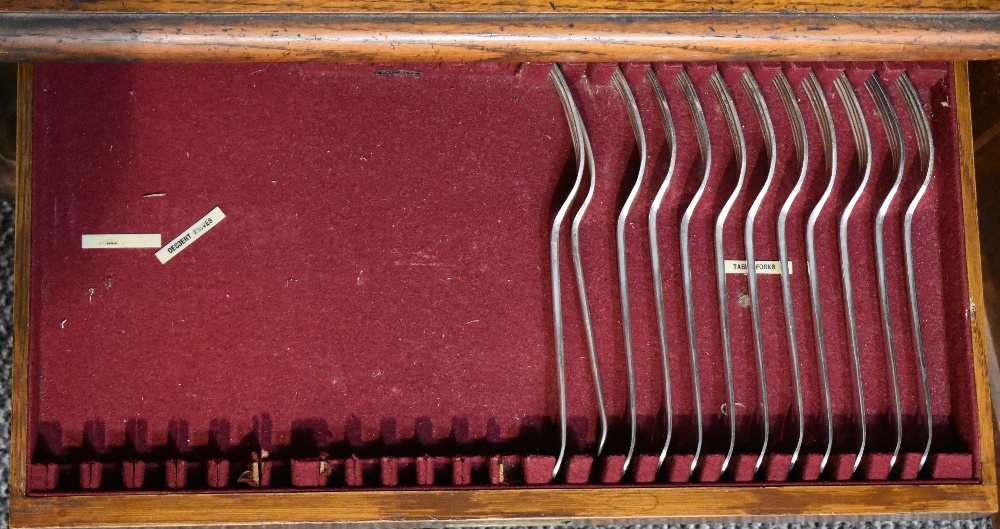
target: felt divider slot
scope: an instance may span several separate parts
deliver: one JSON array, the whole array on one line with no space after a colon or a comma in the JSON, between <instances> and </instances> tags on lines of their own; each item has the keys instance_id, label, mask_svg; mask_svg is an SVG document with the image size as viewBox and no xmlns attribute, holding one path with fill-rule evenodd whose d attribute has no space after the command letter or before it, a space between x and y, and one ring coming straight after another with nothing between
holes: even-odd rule
<instances>
[{"instance_id":1,"label":"felt divider slot","mask_svg":"<svg viewBox=\"0 0 1000 529\"><path fill-rule=\"evenodd\" d=\"M464 65L41 65L36 69L33 220L32 246L31 493L169 490L504 486L664 486L720 483L961 482L979 479L975 412L952 74L945 63L606 64L488 64ZM808 146L805 184L788 213L790 275L806 435L795 465L791 462L799 431L780 276L758 273L770 439L758 471L764 417L746 274L726 274L735 406L729 409L720 324L714 244L716 221L740 174L733 143L711 76L719 74L731 94L745 140L746 178L722 231L724 259L746 260L743 229L770 168L764 135L741 77L750 72L759 85L774 126L776 175L757 215L753 243L757 261L777 261L777 216L799 177L791 125L774 81L779 72L788 78L804 119ZM568 220L591 191L594 199L580 226L580 246L609 425L605 450L597 456L599 418L567 223L561 241L568 446L555 477L560 426L548 254L552 219L578 172L567 116L547 76L560 67L590 141L597 175L593 190L585 177ZM907 303L901 218L923 181L914 128L894 80L905 72L912 79L932 123L936 172L914 222L920 308L936 432L927 466L918 473L924 432L921 385ZM873 216L894 180L886 135L864 82L874 71L884 81L905 139L904 178L886 225L886 262L905 434L902 450L890 472L895 422L876 280ZM868 437L867 451L855 473L859 422L841 276L837 224L862 179L847 112L833 85L843 72L860 101L872 139L872 177L848 225ZM625 229L636 398L636 449L626 467L630 430L615 224L641 164L634 133L614 79L619 68L636 102L646 144L645 173ZM80 233L161 232L169 239L217 204L227 219L165 266L141 251L81 250ZM692 111L677 75L689 75L706 119L712 155L706 188L691 217L690 234L699 377L693 377L680 258L681 219L699 187L703 171ZM674 154L673 174L658 216L672 404L672 438L661 467L667 415L646 216ZM830 179L818 121L802 84L812 72L828 101L837 137L837 181L816 229L818 270L807 267L805 225ZM825 470L826 420L808 277L820 278L835 442ZM662 86L675 128L677 153L671 153L649 71ZM725 469L731 418L736 424L735 452ZM695 465L699 417L704 441ZM696 386L702 394L700 415L692 399Z\"/></svg>"},{"instance_id":2,"label":"felt divider slot","mask_svg":"<svg viewBox=\"0 0 1000 529\"><path fill-rule=\"evenodd\" d=\"M207 486L210 488L225 488L229 485L230 479L230 464L228 460L220 459L209 459L206 464L207 470Z\"/></svg>"},{"instance_id":3,"label":"felt divider slot","mask_svg":"<svg viewBox=\"0 0 1000 529\"><path fill-rule=\"evenodd\" d=\"M690 456L678 456L667 461L661 474L655 474L656 454L642 454L640 463L626 480L620 477L622 456L612 456L596 461L590 456L573 455L565 481L555 482L550 476L556 458L549 456L499 456L383 458L331 458L274 460L261 467L259 461L212 460L204 461L169 460L164 462L129 461L115 462L88 461L78 465L32 464L29 473L32 490L65 492L186 490L215 489L267 489L274 490L437 486L441 487L576 484L603 484L661 485L719 481L720 454L711 454L697 481L688 480L686 472L678 473L676 469L689 470ZM969 480L973 472L971 455L966 454L936 454L931 458L926 478L919 480L916 471L921 453L909 452L901 455L900 479L915 483L927 483L931 480ZM787 476L789 454L773 454L764 473L757 476L756 483L782 483ZM832 461L827 483L849 479L853 460L851 455L839 455ZM752 456L742 455L737 462L734 483L753 482ZM864 479L884 481L886 475L865 471ZM230 485L230 468L242 469L238 479ZM873 454L873 459L880 460L883 469L890 454ZM590 470L595 464L606 470L594 477Z\"/></svg>"},{"instance_id":4,"label":"felt divider slot","mask_svg":"<svg viewBox=\"0 0 1000 529\"><path fill-rule=\"evenodd\" d=\"M122 477L124 485L126 489L142 489L145 482L145 461L124 461L122 464ZM213 472L209 472L210 480Z\"/></svg>"}]
</instances>

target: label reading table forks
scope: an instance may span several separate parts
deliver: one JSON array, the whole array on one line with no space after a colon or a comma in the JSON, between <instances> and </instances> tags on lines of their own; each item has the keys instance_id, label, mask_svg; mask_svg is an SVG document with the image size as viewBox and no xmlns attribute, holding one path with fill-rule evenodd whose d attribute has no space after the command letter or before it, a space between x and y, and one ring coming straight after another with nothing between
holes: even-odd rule
<instances>
[{"instance_id":1,"label":"label reading table forks","mask_svg":"<svg viewBox=\"0 0 1000 529\"><path fill-rule=\"evenodd\" d=\"M130 233L126 234L82 234L82 249L114 249L137 248L158 248L162 245L161 238L161 234L151 234Z\"/></svg>"},{"instance_id":2,"label":"label reading table forks","mask_svg":"<svg viewBox=\"0 0 1000 529\"><path fill-rule=\"evenodd\" d=\"M169 243L156 252L157 259L163 264L167 262L182 250L187 247L220 222L225 216L221 209L217 206L183 233L178 236Z\"/></svg>"},{"instance_id":3,"label":"label reading table forks","mask_svg":"<svg viewBox=\"0 0 1000 529\"><path fill-rule=\"evenodd\" d=\"M755 260L756 274L771 274L780 275L780 261L775 261ZM746 260L724 260L725 274L748 274L748 268ZM789 275L793 273L792 261L788 261L788 269Z\"/></svg>"}]
</instances>

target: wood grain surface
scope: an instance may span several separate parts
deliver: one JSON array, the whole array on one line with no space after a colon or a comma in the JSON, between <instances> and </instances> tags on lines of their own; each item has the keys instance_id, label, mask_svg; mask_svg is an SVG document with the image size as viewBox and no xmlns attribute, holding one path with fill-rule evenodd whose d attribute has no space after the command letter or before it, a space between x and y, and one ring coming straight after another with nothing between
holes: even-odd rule
<instances>
[{"instance_id":1,"label":"wood grain surface","mask_svg":"<svg viewBox=\"0 0 1000 529\"><path fill-rule=\"evenodd\" d=\"M997 509L996 489L991 485L884 485L844 486L625 488L609 489L529 489L357 491L275 493L123 495L118 496L12 497L10 527L66 527L164 526L287 523L369 523L406 525L449 522L510 525L520 523L611 523L625 521L632 524L656 522L783 520L809 520L827 517L846 519L860 517L896 518L974 516L993 512Z\"/></svg>"},{"instance_id":2,"label":"wood grain surface","mask_svg":"<svg viewBox=\"0 0 1000 529\"><path fill-rule=\"evenodd\" d=\"M983 484L995 486L997 473L994 449L993 428L993 417L989 384L988 353L985 319L985 304L983 294L983 282L977 206L974 146L968 73L968 63L958 61L955 65L956 91L956 107L959 135L960 165L963 195L963 211L965 222L967 274L969 282L971 330L977 399L981 462Z\"/></svg>"},{"instance_id":3,"label":"wood grain surface","mask_svg":"<svg viewBox=\"0 0 1000 529\"><path fill-rule=\"evenodd\" d=\"M0 14L0 59L7 61L104 60L185 61L392 61L423 62L496 60L521 61L834 60L952 60L1000 58L1000 13L895 14L763 13L737 15L719 12L694 14L641 13L625 15L570 14L255 14L17 13Z\"/></svg>"},{"instance_id":4,"label":"wood grain surface","mask_svg":"<svg viewBox=\"0 0 1000 529\"><path fill-rule=\"evenodd\" d=\"M76 11L99 12L289 12L420 13L427 12L450 13L458 12L523 13L623 13L648 12L745 11L856 12L863 11L886 12L995 11L1000 9L995 1L990 0L731 0L724 2L713 0L414 0L252 0L248 1L226 0L90 0L85 2L76 0L8 0L0 6L1 11Z\"/></svg>"},{"instance_id":5,"label":"wood grain surface","mask_svg":"<svg viewBox=\"0 0 1000 529\"><path fill-rule=\"evenodd\" d=\"M28 64L23 64L18 67L17 138L15 159L16 169L15 235L13 291L14 295L13 316L12 391L11 447L10 460L10 482L11 496L20 496L26 493L28 409L28 364L30 281L30 254L31 238L30 227L31 197L32 87L33 66Z\"/></svg>"}]
</instances>

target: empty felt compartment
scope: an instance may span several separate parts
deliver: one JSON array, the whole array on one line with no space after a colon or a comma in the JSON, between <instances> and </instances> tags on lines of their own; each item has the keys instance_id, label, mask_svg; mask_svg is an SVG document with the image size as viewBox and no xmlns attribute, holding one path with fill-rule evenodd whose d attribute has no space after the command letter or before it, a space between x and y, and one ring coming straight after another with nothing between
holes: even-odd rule
<instances>
[{"instance_id":1,"label":"empty felt compartment","mask_svg":"<svg viewBox=\"0 0 1000 529\"><path fill-rule=\"evenodd\" d=\"M146 491L176 489L512 486L676 486L698 482L977 481L979 466L953 75L946 63L626 64L619 67L642 124L634 131L614 64L558 64L590 141L596 180L592 189L585 170L559 239L566 400L567 456L559 462L561 417L550 267L552 222L580 174L566 110L550 77L551 63L371 64L44 64L34 70L30 340L30 486L33 493ZM806 179L787 211L789 278L805 421L802 449L792 465L800 425L780 274L756 275L770 438L759 469L764 413L747 273L725 273L734 406L729 407L715 252L717 219L740 179L734 140L713 75L729 89L745 145L745 174L721 233L724 260L746 260L746 218L769 173L770 153L743 76L755 78L773 123L775 170L754 221L754 259L773 268L778 260L777 219L800 175L791 123L774 79L787 77L805 124ZM927 430L907 291L902 217L924 180L913 120L895 80L905 71L930 118L935 171L913 219L913 250L934 430L929 460L919 469ZM878 74L899 117L905 148L903 179L885 223L885 261L904 434L901 452L890 472L897 422L875 269L874 220L896 177L885 130L865 80ZM847 225L867 437L866 450L856 473L860 419L842 277L838 225L863 176L844 103L834 84L842 73L855 92L871 137L871 176ZM81 249L84 234L160 233L165 244L218 206L226 217L163 264L155 249ZM673 159L672 176L656 217L670 380L672 436L661 466L667 418L647 215ZM609 429L601 454L597 455L601 425L572 255L571 222L585 196L593 196L579 227L579 247ZM811 71L827 101L836 136L836 181L816 225L816 271L807 266L806 222L831 181L819 119L805 87ZM637 436L631 461L631 405L623 329L617 222L640 175L624 230ZM808 274L818 277L834 432L832 455L823 468L828 431ZM684 293L680 225L705 177L708 182L690 214L689 241L698 377L695 381ZM704 113L711 155L707 171L695 131L692 94ZM674 129L673 153L650 74L660 84ZM726 461L733 417L736 433L733 457ZM685 94L680 75L689 77L694 92Z\"/></svg>"}]
</instances>

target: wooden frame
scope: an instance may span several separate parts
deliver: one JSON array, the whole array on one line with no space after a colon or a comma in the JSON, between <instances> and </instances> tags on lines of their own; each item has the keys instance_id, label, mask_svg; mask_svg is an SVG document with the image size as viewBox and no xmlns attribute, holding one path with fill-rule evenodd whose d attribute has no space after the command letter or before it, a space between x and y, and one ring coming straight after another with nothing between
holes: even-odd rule
<instances>
[{"instance_id":1,"label":"wooden frame","mask_svg":"<svg viewBox=\"0 0 1000 529\"><path fill-rule=\"evenodd\" d=\"M285 0L255 0L251 2L236 0L91 0L85 2L70 0L8 0L1 11L40 12L169 12L188 13L233 12L369 13L474 13L609 13L718 11L723 12L755 11L760 12L827 12L831 13L872 12L888 13L897 12L937 13L951 11L971 13L997 11L996 3L991 0L815 0L731 0L722 5L715 0L504 0L299 0L292 2Z\"/></svg>"},{"instance_id":2,"label":"wooden frame","mask_svg":"<svg viewBox=\"0 0 1000 529\"><path fill-rule=\"evenodd\" d=\"M314 60L367 62L516 61L584 61L807 60L964 60L1000 58L1000 12L951 12L935 14L746 12L741 14L712 12L688 13L632 12L619 16L596 16L592 13L469 13L301 13L138 13L134 12L38 13L0 13L0 56L6 61L97 60L202 61L291 61Z\"/></svg>"},{"instance_id":3,"label":"wooden frame","mask_svg":"<svg viewBox=\"0 0 1000 529\"><path fill-rule=\"evenodd\" d=\"M655 488L651 487L568 489L495 488L459 490L404 490L271 493L265 492L228 493L27 496L26 482L29 363L28 356L30 269L32 66L23 64L19 70L15 271L13 402L10 523L12 527L102 527L123 526L250 525L274 523L321 523L405 525L435 523L588 523L714 520L799 520L826 517L952 517L990 514L998 510L997 485L988 376L985 325L982 315L983 299L967 64L956 63L955 68L971 324L980 441L981 483L964 485L879 485Z\"/></svg>"}]
</instances>

